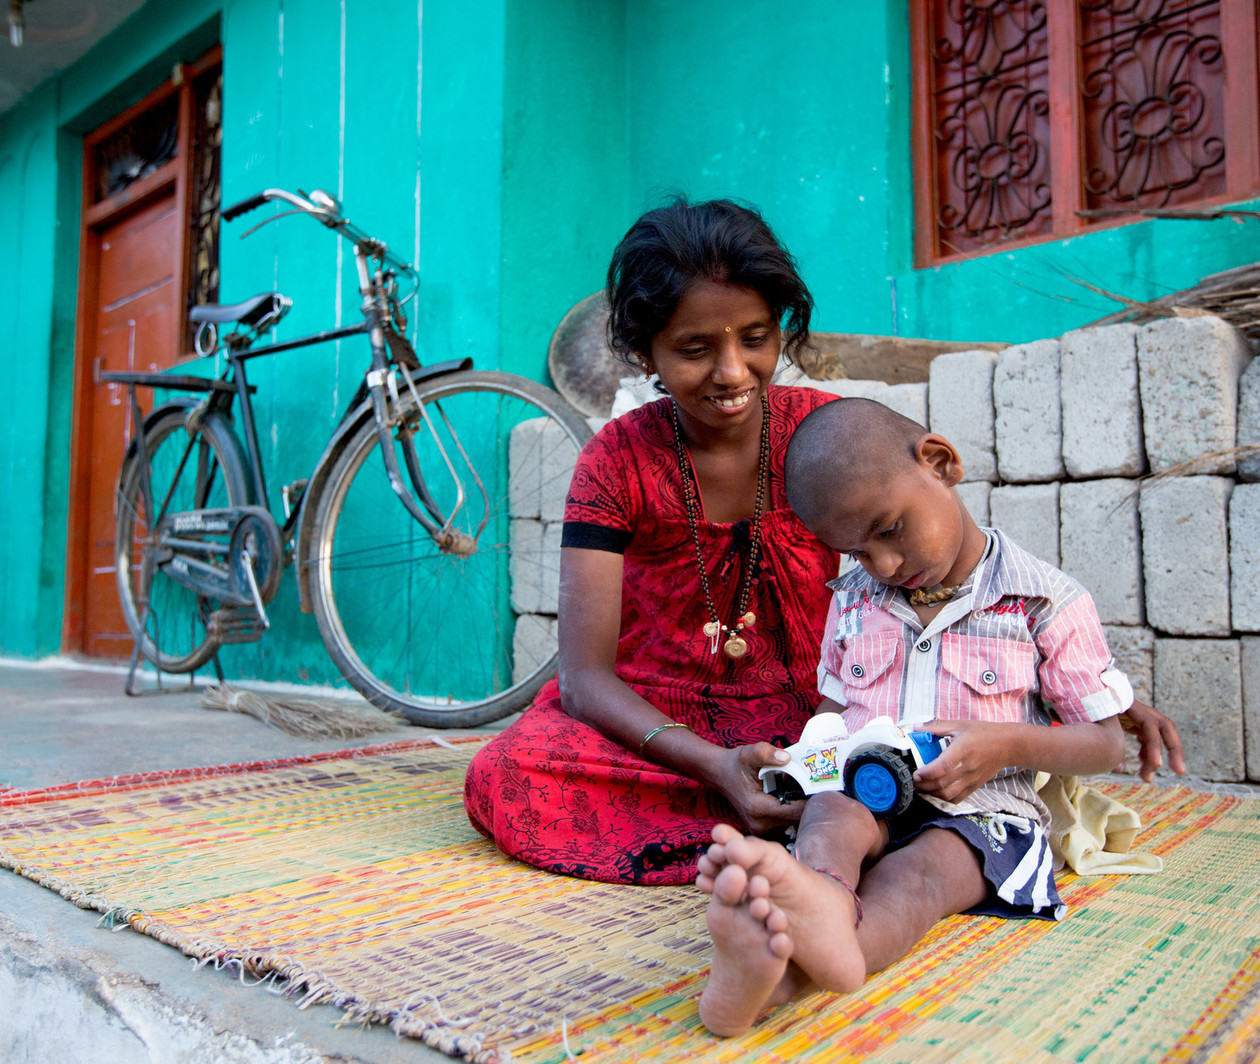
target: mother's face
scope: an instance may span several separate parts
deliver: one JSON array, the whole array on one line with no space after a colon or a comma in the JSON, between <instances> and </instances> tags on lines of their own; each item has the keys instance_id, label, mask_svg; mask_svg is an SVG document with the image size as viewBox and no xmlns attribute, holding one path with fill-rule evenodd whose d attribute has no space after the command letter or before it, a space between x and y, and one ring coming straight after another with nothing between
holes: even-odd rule
<instances>
[{"instance_id":1,"label":"mother's face","mask_svg":"<svg viewBox=\"0 0 1260 1064\"><path fill-rule=\"evenodd\" d=\"M667 391L677 402L685 433L694 441L701 434L760 424L760 399L777 367L780 348L780 327L763 296L753 288L702 279L687 289L669 320L652 341L650 351L641 355L648 372L656 372Z\"/></svg>"}]
</instances>

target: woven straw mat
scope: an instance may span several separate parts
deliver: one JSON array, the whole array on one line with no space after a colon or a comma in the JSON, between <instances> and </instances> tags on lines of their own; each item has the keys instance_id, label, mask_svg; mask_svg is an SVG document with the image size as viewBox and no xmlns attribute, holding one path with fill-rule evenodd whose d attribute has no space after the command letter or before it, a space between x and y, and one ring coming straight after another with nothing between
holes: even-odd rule
<instances>
[{"instance_id":1,"label":"woven straw mat","mask_svg":"<svg viewBox=\"0 0 1260 1064\"><path fill-rule=\"evenodd\" d=\"M1107 784L1108 792L1139 811L1147 827L1136 846L1164 857L1165 871L1155 876L1062 877L1059 886L1072 912L1063 924L960 916L941 922L910 956L849 997L817 992L775 1011L745 1037L722 1041L706 1035L695 1008L708 968L703 897L692 888L613 887L540 872L505 858L467 824L460 799L463 770L481 739L442 746L419 740L279 762L160 773L0 795L0 863L191 956L263 977L300 1002L325 1002L469 1060L567 1061L790 1061L1243 1061L1260 1059L1260 800L1170 788Z\"/></svg>"}]
</instances>

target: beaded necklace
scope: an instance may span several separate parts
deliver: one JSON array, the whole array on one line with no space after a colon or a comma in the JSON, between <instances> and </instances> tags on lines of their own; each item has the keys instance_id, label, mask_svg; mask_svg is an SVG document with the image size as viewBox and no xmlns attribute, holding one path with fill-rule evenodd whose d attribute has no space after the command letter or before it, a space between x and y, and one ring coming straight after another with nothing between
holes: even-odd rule
<instances>
[{"instance_id":1,"label":"beaded necklace","mask_svg":"<svg viewBox=\"0 0 1260 1064\"><path fill-rule=\"evenodd\" d=\"M749 557L737 599L736 620L733 628L720 622L712 597L698 532L698 484L693 483L691 466L682 436L676 403L671 399L670 406L674 431L674 442L681 474L684 500L691 537L695 549L697 568L709 618L702 630L709 643L709 652L715 655L723 632L728 636L721 644L725 654L732 659L742 658L748 651L747 641L738 633L754 625L756 617L747 607L760 550L761 525L768 474L769 432L769 404L764 392L761 397L762 416L757 473L757 487L751 528Z\"/></svg>"}]
</instances>

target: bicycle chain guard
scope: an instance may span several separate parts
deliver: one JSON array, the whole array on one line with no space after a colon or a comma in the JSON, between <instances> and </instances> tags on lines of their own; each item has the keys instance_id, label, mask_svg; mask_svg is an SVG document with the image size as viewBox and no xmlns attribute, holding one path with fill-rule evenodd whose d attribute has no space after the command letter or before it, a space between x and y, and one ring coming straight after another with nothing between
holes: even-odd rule
<instances>
[{"instance_id":1,"label":"bicycle chain guard","mask_svg":"<svg viewBox=\"0 0 1260 1064\"><path fill-rule=\"evenodd\" d=\"M154 539L158 566L171 578L205 598L216 599L225 604L243 606L256 604L255 586L263 604L271 600L278 589L283 566L283 551L278 526L268 511L255 505L250 507L205 509L168 514L159 522Z\"/></svg>"}]
</instances>

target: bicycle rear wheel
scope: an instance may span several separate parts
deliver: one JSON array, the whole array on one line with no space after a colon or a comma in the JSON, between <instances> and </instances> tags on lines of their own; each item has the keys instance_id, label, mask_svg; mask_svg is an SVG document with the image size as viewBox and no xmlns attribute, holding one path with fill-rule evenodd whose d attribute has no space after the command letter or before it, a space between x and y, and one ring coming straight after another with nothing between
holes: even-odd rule
<instances>
[{"instance_id":1,"label":"bicycle rear wheel","mask_svg":"<svg viewBox=\"0 0 1260 1064\"><path fill-rule=\"evenodd\" d=\"M143 656L164 672L189 673L207 662L220 644L207 630L208 619L220 603L200 596L171 577L160 566L153 539L157 523L164 515L202 508L248 505L249 499L244 460L239 441L222 418L209 415L191 437L185 426L191 409L181 404L159 409L143 429L151 492L145 493L145 465L135 444L129 451L120 470L116 496L115 560L117 585L124 619Z\"/></svg>"},{"instance_id":2,"label":"bicycle rear wheel","mask_svg":"<svg viewBox=\"0 0 1260 1064\"><path fill-rule=\"evenodd\" d=\"M457 489L430 424L469 494L451 527L477 540L470 554L444 553L399 502L387 478L375 421L367 421L349 442L316 502L312 581L314 611L325 646L349 683L375 704L400 712L414 723L435 727L466 727L493 721L525 706L555 670L560 519L577 452L591 433L583 418L557 394L529 380L494 371L467 371L429 381L417 390L428 418L422 419L410 394L404 401L405 422L412 431L421 473L440 510L451 513ZM484 501L461 455L461 448L486 489Z\"/></svg>"}]
</instances>

